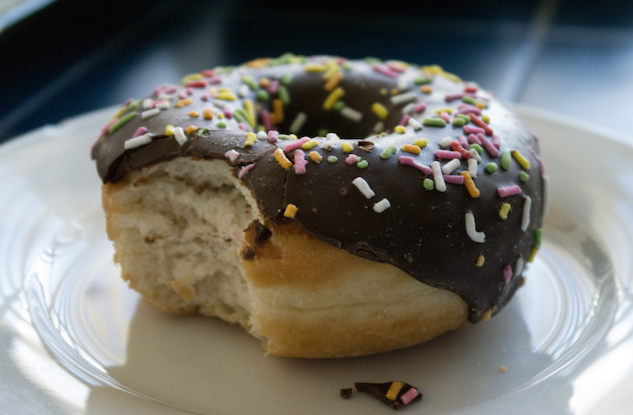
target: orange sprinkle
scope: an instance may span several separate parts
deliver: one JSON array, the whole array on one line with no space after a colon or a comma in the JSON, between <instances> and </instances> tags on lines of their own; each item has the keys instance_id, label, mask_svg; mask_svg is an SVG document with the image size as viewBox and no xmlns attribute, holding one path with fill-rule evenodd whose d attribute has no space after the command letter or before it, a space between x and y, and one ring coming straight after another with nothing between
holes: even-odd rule
<instances>
[{"instance_id":1,"label":"orange sprinkle","mask_svg":"<svg viewBox=\"0 0 633 415\"><path fill-rule=\"evenodd\" d=\"M324 88L327 91L331 91L336 87L343 77L343 73L339 71L334 74L325 85Z\"/></svg>"},{"instance_id":2,"label":"orange sprinkle","mask_svg":"<svg viewBox=\"0 0 633 415\"><path fill-rule=\"evenodd\" d=\"M268 87L269 83L270 85L270 80L268 78L262 77L259 82L260 86L264 88Z\"/></svg>"},{"instance_id":3,"label":"orange sprinkle","mask_svg":"<svg viewBox=\"0 0 633 415\"><path fill-rule=\"evenodd\" d=\"M469 172L467 171L461 171L463 172L458 173L464 177L464 184L472 198L477 198L480 196L480 192L475 185L475 184Z\"/></svg>"},{"instance_id":4,"label":"orange sprinkle","mask_svg":"<svg viewBox=\"0 0 633 415\"><path fill-rule=\"evenodd\" d=\"M260 69L266 65L269 61L269 58L263 58L259 59L253 60L247 63L246 64L247 67L253 68Z\"/></svg>"},{"instance_id":5,"label":"orange sprinkle","mask_svg":"<svg viewBox=\"0 0 633 415\"><path fill-rule=\"evenodd\" d=\"M178 101L175 105L176 108L179 108L190 104L193 103L193 100L189 98L185 99Z\"/></svg>"},{"instance_id":6,"label":"orange sprinkle","mask_svg":"<svg viewBox=\"0 0 633 415\"><path fill-rule=\"evenodd\" d=\"M492 312L492 311L493 310L489 309L487 310L486 310L482 317L482 321L486 321L490 320Z\"/></svg>"},{"instance_id":7,"label":"orange sprinkle","mask_svg":"<svg viewBox=\"0 0 633 415\"><path fill-rule=\"evenodd\" d=\"M298 210L298 208L293 204L288 204L285 210L284 215L286 217L290 218L294 218Z\"/></svg>"},{"instance_id":8,"label":"orange sprinkle","mask_svg":"<svg viewBox=\"0 0 633 415\"><path fill-rule=\"evenodd\" d=\"M425 85L421 87L420 86L420 91L426 94L429 94L433 92L432 87L428 86L429 85Z\"/></svg>"},{"instance_id":9,"label":"orange sprinkle","mask_svg":"<svg viewBox=\"0 0 633 415\"><path fill-rule=\"evenodd\" d=\"M279 99L274 99L272 103L273 105L273 112L275 121L274 124L277 124L283 122L284 116L283 106L283 102Z\"/></svg>"},{"instance_id":10,"label":"orange sprinkle","mask_svg":"<svg viewBox=\"0 0 633 415\"><path fill-rule=\"evenodd\" d=\"M477 104L476 102L476 107L479 109L485 109L485 105L483 103L479 102Z\"/></svg>"},{"instance_id":11,"label":"orange sprinkle","mask_svg":"<svg viewBox=\"0 0 633 415\"><path fill-rule=\"evenodd\" d=\"M191 117L199 117L199 113L195 111L191 111L188 115Z\"/></svg>"},{"instance_id":12,"label":"orange sprinkle","mask_svg":"<svg viewBox=\"0 0 633 415\"><path fill-rule=\"evenodd\" d=\"M319 153L315 151L311 151L308 155L309 158L313 161L317 163L319 163L322 161L322 157Z\"/></svg>"},{"instance_id":13,"label":"orange sprinkle","mask_svg":"<svg viewBox=\"0 0 633 415\"><path fill-rule=\"evenodd\" d=\"M206 119L212 119L214 114L212 110L208 108L204 108L206 109L203 109L203 117Z\"/></svg>"},{"instance_id":14,"label":"orange sprinkle","mask_svg":"<svg viewBox=\"0 0 633 415\"><path fill-rule=\"evenodd\" d=\"M420 147L410 144L405 144L402 149L403 151L418 155L421 151Z\"/></svg>"},{"instance_id":15,"label":"orange sprinkle","mask_svg":"<svg viewBox=\"0 0 633 415\"><path fill-rule=\"evenodd\" d=\"M400 90L396 88L393 88L391 91L391 95L396 95L400 93Z\"/></svg>"},{"instance_id":16,"label":"orange sprinkle","mask_svg":"<svg viewBox=\"0 0 633 415\"><path fill-rule=\"evenodd\" d=\"M485 261L485 257L483 255L479 255L479 256L475 265L478 267L480 267L484 265Z\"/></svg>"},{"instance_id":17,"label":"orange sprinkle","mask_svg":"<svg viewBox=\"0 0 633 415\"><path fill-rule=\"evenodd\" d=\"M210 96L215 96L218 92L218 87L210 87L208 90L208 92L212 95Z\"/></svg>"},{"instance_id":18,"label":"orange sprinkle","mask_svg":"<svg viewBox=\"0 0 633 415\"><path fill-rule=\"evenodd\" d=\"M274 155L276 160L284 169L289 170L292 165L292 164L285 155L283 151L279 148L277 148L274 153Z\"/></svg>"},{"instance_id":19,"label":"orange sprinkle","mask_svg":"<svg viewBox=\"0 0 633 415\"><path fill-rule=\"evenodd\" d=\"M196 127L192 125L191 125L185 130L186 134L189 134L197 130L197 127Z\"/></svg>"}]
</instances>

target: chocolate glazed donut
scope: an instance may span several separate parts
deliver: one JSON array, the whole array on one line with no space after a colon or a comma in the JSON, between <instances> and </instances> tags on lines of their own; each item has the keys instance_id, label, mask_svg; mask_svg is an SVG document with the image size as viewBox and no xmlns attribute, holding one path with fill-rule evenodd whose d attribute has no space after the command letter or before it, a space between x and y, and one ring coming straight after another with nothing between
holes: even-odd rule
<instances>
[{"instance_id":1,"label":"chocolate glazed donut","mask_svg":"<svg viewBox=\"0 0 633 415\"><path fill-rule=\"evenodd\" d=\"M422 67L398 61L355 61L329 56L302 57L286 55L276 59L261 59L233 68L218 68L187 76L179 86L162 85L148 99L128 101L105 128L91 150L103 183L117 183L134 171L179 157L225 161L253 195L263 219L252 224L253 237L246 240L240 254L245 262L257 254L257 246L271 236L269 228L291 223L318 240L369 260L393 265L426 285L456 293L469 305L468 320L473 323L489 318L503 308L522 284L524 265L532 260L540 244L542 219L546 209L548 184L536 137L507 109L489 93L434 66Z\"/></svg>"}]
</instances>

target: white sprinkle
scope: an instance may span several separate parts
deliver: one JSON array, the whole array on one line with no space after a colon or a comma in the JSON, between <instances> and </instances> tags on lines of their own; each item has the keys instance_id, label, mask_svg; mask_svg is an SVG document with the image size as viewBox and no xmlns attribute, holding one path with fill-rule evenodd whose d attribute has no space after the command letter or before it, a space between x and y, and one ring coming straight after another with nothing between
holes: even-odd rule
<instances>
[{"instance_id":1,"label":"white sprinkle","mask_svg":"<svg viewBox=\"0 0 633 415\"><path fill-rule=\"evenodd\" d=\"M268 138L268 134L264 131L259 131L256 135L257 139L262 140L267 140Z\"/></svg>"},{"instance_id":2,"label":"white sprinkle","mask_svg":"<svg viewBox=\"0 0 633 415\"><path fill-rule=\"evenodd\" d=\"M220 100L214 100L213 103L213 105L219 108L223 108L228 105L228 103Z\"/></svg>"},{"instance_id":3,"label":"white sprinkle","mask_svg":"<svg viewBox=\"0 0 633 415\"><path fill-rule=\"evenodd\" d=\"M448 136L444 138L439 142L439 146L443 149L445 149L449 147L452 140L453 139L449 136Z\"/></svg>"},{"instance_id":4,"label":"white sprinkle","mask_svg":"<svg viewBox=\"0 0 633 415\"><path fill-rule=\"evenodd\" d=\"M298 133L299 131L303 126L307 119L307 115L303 112L299 112L301 113L298 113L294 120L291 124L289 128L290 132L294 134Z\"/></svg>"},{"instance_id":5,"label":"white sprinkle","mask_svg":"<svg viewBox=\"0 0 633 415\"><path fill-rule=\"evenodd\" d=\"M156 108L160 110L167 109L168 109L170 105L168 101L163 101L165 102L161 102L156 105Z\"/></svg>"},{"instance_id":6,"label":"white sprinkle","mask_svg":"<svg viewBox=\"0 0 633 415\"><path fill-rule=\"evenodd\" d=\"M372 198L375 194L364 179L360 177L355 178L352 182L361 192L368 199Z\"/></svg>"},{"instance_id":7,"label":"white sprinkle","mask_svg":"<svg viewBox=\"0 0 633 415\"><path fill-rule=\"evenodd\" d=\"M477 159L471 158L468 161L468 168L467 168L470 175L473 179L477 177L478 163Z\"/></svg>"},{"instance_id":8,"label":"white sprinkle","mask_svg":"<svg viewBox=\"0 0 633 415\"><path fill-rule=\"evenodd\" d=\"M414 103L409 103L402 108L402 114L405 115L410 114L414 109L416 104Z\"/></svg>"},{"instance_id":9,"label":"white sprinkle","mask_svg":"<svg viewBox=\"0 0 633 415\"><path fill-rule=\"evenodd\" d=\"M152 138L149 134L145 134L140 136L129 139L124 142L124 149L130 149L142 146L148 144L152 142Z\"/></svg>"},{"instance_id":10,"label":"white sprinkle","mask_svg":"<svg viewBox=\"0 0 633 415\"><path fill-rule=\"evenodd\" d=\"M442 173L447 175L451 173L460 166L460 159L452 159L442 167Z\"/></svg>"},{"instance_id":11,"label":"white sprinkle","mask_svg":"<svg viewBox=\"0 0 633 415\"><path fill-rule=\"evenodd\" d=\"M232 162L236 162L234 161L239 157L239 153L233 149L228 151L223 155L226 157Z\"/></svg>"},{"instance_id":12,"label":"white sprinkle","mask_svg":"<svg viewBox=\"0 0 633 415\"><path fill-rule=\"evenodd\" d=\"M524 260L523 256L520 256L517 260L515 267L515 270L514 275L520 275L524 266Z\"/></svg>"},{"instance_id":13,"label":"white sprinkle","mask_svg":"<svg viewBox=\"0 0 633 415\"><path fill-rule=\"evenodd\" d=\"M438 161L433 161L430 166L432 170L435 187L438 191L443 192L447 191L446 190L446 186L443 177L440 164Z\"/></svg>"},{"instance_id":14,"label":"white sprinkle","mask_svg":"<svg viewBox=\"0 0 633 415\"><path fill-rule=\"evenodd\" d=\"M384 123L381 121L380 121L376 123L373 130L374 130L375 133L379 133L383 131L384 131Z\"/></svg>"},{"instance_id":15,"label":"white sprinkle","mask_svg":"<svg viewBox=\"0 0 633 415\"><path fill-rule=\"evenodd\" d=\"M529 196L525 196L523 210L522 221L521 226L521 230L525 232L530 222L530 220L531 198Z\"/></svg>"},{"instance_id":16,"label":"white sprinkle","mask_svg":"<svg viewBox=\"0 0 633 415\"><path fill-rule=\"evenodd\" d=\"M481 243L485 242L485 232L477 232L476 228L474 215L470 212L466 212L465 217L466 231L468 235L474 242Z\"/></svg>"},{"instance_id":17,"label":"white sprinkle","mask_svg":"<svg viewBox=\"0 0 633 415\"><path fill-rule=\"evenodd\" d=\"M397 95L391 97L391 100L392 104L397 105L405 103L416 99L416 94L413 92L407 92L409 93L405 93Z\"/></svg>"},{"instance_id":18,"label":"white sprinkle","mask_svg":"<svg viewBox=\"0 0 633 415\"><path fill-rule=\"evenodd\" d=\"M238 95L243 98L247 96L249 93L249 88L246 84L242 84L239 88L238 91Z\"/></svg>"},{"instance_id":19,"label":"white sprinkle","mask_svg":"<svg viewBox=\"0 0 633 415\"><path fill-rule=\"evenodd\" d=\"M408 77L404 75L402 75L398 77L397 82L397 87L399 90L403 90L407 89L408 81Z\"/></svg>"},{"instance_id":20,"label":"white sprinkle","mask_svg":"<svg viewBox=\"0 0 633 415\"><path fill-rule=\"evenodd\" d=\"M362 113L358 111L348 107L346 107L341 110L341 115L353 121L359 122L361 121L363 116Z\"/></svg>"},{"instance_id":21,"label":"white sprinkle","mask_svg":"<svg viewBox=\"0 0 633 415\"><path fill-rule=\"evenodd\" d=\"M154 116L160 113L160 109L158 108L154 108L149 110L144 111L141 113L141 117L144 119Z\"/></svg>"},{"instance_id":22,"label":"white sprinkle","mask_svg":"<svg viewBox=\"0 0 633 415\"><path fill-rule=\"evenodd\" d=\"M187 140L187 139L186 135L181 127L176 127L173 129L174 135L174 136L180 145L183 145Z\"/></svg>"},{"instance_id":23,"label":"white sprinkle","mask_svg":"<svg viewBox=\"0 0 633 415\"><path fill-rule=\"evenodd\" d=\"M543 185L543 214L547 214L549 210L550 192L550 182L549 177L548 175L544 175L543 177L542 175Z\"/></svg>"},{"instance_id":24,"label":"white sprinkle","mask_svg":"<svg viewBox=\"0 0 633 415\"><path fill-rule=\"evenodd\" d=\"M408 123L413 129L417 131L422 129L422 125L415 119L413 118L409 118Z\"/></svg>"},{"instance_id":25,"label":"white sprinkle","mask_svg":"<svg viewBox=\"0 0 633 415\"><path fill-rule=\"evenodd\" d=\"M142 103L142 107L145 109L149 109L151 108L154 101L150 98L146 98Z\"/></svg>"},{"instance_id":26,"label":"white sprinkle","mask_svg":"<svg viewBox=\"0 0 633 415\"><path fill-rule=\"evenodd\" d=\"M470 154L471 154L471 158L475 159L477 162L481 163L481 158L478 152L473 148L469 150Z\"/></svg>"},{"instance_id":27,"label":"white sprinkle","mask_svg":"<svg viewBox=\"0 0 633 415\"><path fill-rule=\"evenodd\" d=\"M373 209L376 213L381 213L390 207L391 207L389 200L385 198L380 201L374 204Z\"/></svg>"},{"instance_id":28,"label":"white sprinkle","mask_svg":"<svg viewBox=\"0 0 633 415\"><path fill-rule=\"evenodd\" d=\"M338 140L340 139L336 133L331 132L326 134L326 139L329 140Z\"/></svg>"},{"instance_id":29,"label":"white sprinkle","mask_svg":"<svg viewBox=\"0 0 633 415\"><path fill-rule=\"evenodd\" d=\"M160 93L157 98L159 99L157 100L170 100L172 97L169 95L164 93Z\"/></svg>"}]
</instances>

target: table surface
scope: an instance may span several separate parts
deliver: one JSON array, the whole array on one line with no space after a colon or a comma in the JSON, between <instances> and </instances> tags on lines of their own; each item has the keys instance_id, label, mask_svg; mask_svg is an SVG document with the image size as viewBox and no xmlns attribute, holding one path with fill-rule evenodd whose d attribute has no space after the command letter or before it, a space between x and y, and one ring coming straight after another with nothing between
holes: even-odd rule
<instances>
[{"instance_id":1,"label":"table surface","mask_svg":"<svg viewBox=\"0 0 633 415\"><path fill-rule=\"evenodd\" d=\"M374 57L402 60L422 64L437 64L496 93L503 100L535 106L590 122L629 136L629 96L633 94L633 2L622 1L520 0L509 2L456 0L449 5L441 2L398 3L395 7L387 7L381 2L369 2L361 7L356 5L259 0L244 1L146 0L133 1L13 0L14 7L0 12L0 80L0 142L44 125L96 109L121 103L131 97L144 97L158 84L179 80L185 74L220 65L233 65L261 56L277 56L287 52L299 54L332 54L353 58Z\"/></svg>"}]
</instances>

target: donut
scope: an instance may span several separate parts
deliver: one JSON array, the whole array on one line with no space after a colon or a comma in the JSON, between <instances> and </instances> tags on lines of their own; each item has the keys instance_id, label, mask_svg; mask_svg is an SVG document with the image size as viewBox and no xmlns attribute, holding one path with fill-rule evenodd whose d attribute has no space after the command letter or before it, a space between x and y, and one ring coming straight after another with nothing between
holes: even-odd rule
<instances>
[{"instance_id":1,"label":"donut","mask_svg":"<svg viewBox=\"0 0 633 415\"><path fill-rule=\"evenodd\" d=\"M128 100L104 127L90 151L100 177L108 237L112 242L123 279L155 308L174 313L199 313L238 323L258 339L267 354L290 357L340 357L373 354L418 344L451 330L489 319L503 308L526 279L522 275L541 245L543 216L547 209L548 180L536 137L493 94L436 66L421 66L400 61L286 54L277 58L261 58L233 67L219 67L185 76L179 84L159 85L148 98Z\"/></svg>"}]
</instances>

